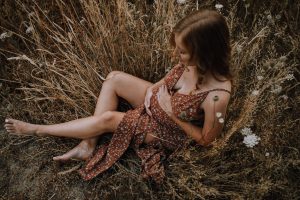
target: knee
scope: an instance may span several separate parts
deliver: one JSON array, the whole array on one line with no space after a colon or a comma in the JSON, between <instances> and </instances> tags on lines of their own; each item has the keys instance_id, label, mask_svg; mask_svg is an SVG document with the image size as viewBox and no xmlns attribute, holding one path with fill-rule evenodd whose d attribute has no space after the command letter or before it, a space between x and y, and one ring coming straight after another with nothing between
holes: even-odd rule
<instances>
[{"instance_id":1,"label":"knee","mask_svg":"<svg viewBox=\"0 0 300 200\"><path fill-rule=\"evenodd\" d=\"M114 121L115 117L115 115L114 111L107 111L103 113L103 114L99 116L99 121L100 119L101 123L107 124L107 125Z\"/></svg>"},{"instance_id":2,"label":"knee","mask_svg":"<svg viewBox=\"0 0 300 200\"><path fill-rule=\"evenodd\" d=\"M100 130L104 132L110 132L113 126L116 119L116 113L115 115L114 111L107 111L100 115L95 115L93 116L95 121L94 122L94 127L96 130Z\"/></svg>"},{"instance_id":3,"label":"knee","mask_svg":"<svg viewBox=\"0 0 300 200\"><path fill-rule=\"evenodd\" d=\"M120 71L113 71L111 72L106 76L106 80L113 80L114 81L121 77L124 72Z\"/></svg>"}]
</instances>

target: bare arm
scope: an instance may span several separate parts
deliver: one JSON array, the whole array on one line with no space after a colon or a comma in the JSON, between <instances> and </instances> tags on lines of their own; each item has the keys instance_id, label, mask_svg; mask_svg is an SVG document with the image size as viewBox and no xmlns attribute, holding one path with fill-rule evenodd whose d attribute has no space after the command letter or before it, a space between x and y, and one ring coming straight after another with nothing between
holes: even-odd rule
<instances>
[{"instance_id":1,"label":"bare arm","mask_svg":"<svg viewBox=\"0 0 300 200\"><path fill-rule=\"evenodd\" d=\"M218 101L214 101L213 98L216 94L217 93L210 95L209 94L203 105L205 113L205 119L203 128L197 126L192 124L189 122L185 122L176 117L173 113L169 115L185 132L185 133L193 139L199 144L203 146L207 146L208 145L215 140L215 139L221 132L223 128L223 122L220 118L224 119L226 112L227 105L229 100L226 96L222 96ZM221 117L217 118L216 113L221 113ZM218 95L219 97L222 95Z\"/></svg>"},{"instance_id":2,"label":"bare arm","mask_svg":"<svg viewBox=\"0 0 300 200\"><path fill-rule=\"evenodd\" d=\"M155 88L157 88L164 84L165 83L164 79L165 77L162 78L162 79L151 86L146 90L151 90Z\"/></svg>"},{"instance_id":3,"label":"bare arm","mask_svg":"<svg viewBox=\"0 0 300 200\"><path fill-rule=\"evenodd\" d=\"M203 136L203 128L199 127L188 122L183 121L178 118L174 115L174 114L170 115L170 116L174 122L175 122L183 129L185 133L198 143L204 146L206 146L207 145Z\"/></svg>"},{"instance_id":4,"label":"bare arm","mask_svg":"<svg viewBox=\"0 0 300 200\"><path fill-rule=\"evenodd\" d=\"M145 97L144 106L145 104L146 111L150 116L152 115L150 109L150 100L152 95L152 91L154 88L158 88L162 86L163 85L165 85L165 78L169 76L171 74L175 72L175 70L180 66L178 65L177 65L171 69L162 79L154 84L148 88L147 89Z\"/></svg>"}]
</instances>

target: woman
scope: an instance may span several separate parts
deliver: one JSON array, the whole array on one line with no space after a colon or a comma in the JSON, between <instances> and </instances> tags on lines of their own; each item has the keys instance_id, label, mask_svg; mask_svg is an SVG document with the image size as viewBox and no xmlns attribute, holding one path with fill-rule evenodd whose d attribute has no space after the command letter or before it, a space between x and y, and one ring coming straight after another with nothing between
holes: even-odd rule
<instances>
[{"instance_id":1,"label":"woman","mask_svg":"<svg viewBox=\"0 0 300 200\"><path fill-rule=\"evenodd\" d=\"M165 157L165 149L174 151L181 148L189 136L201 145L207 146L221 133L228 103L230 98L231 84L232 78L229 67L230 52L229 31L225 20L218 12L205 10L195 12L184 18L175 26L170 39L171 44L175 47L173 55L179 58L179 63L161 80L154 84L125 73L117 71L110 72L103 84L94 115L64 123L51 125L39 125L27 123L13 119L6 119L5 128L10 134L17 134L45 136L49 135L84 139L81 143L66 154L52 158L56 160L62 160L77 159L88 160L87 165L79 171L82 177L87 180L91 179L109 168L116 162L129 146L133 147L142 161L142 174L144 178L151 177L158 183L162 182L164 175L164 168L161 162ZM135 108L124 113L116 111L118 103L118 97L122 97ZM102 134L108 132L114 133L111 141L95 150L98 137Z\"/></svg>"}]
</instances>

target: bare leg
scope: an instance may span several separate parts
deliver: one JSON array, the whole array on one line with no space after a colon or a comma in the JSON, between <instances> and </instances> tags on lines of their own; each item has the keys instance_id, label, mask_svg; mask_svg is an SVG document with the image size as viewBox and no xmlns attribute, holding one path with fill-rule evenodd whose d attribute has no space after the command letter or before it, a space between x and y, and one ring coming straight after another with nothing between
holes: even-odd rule
<instances>
[{"instance_id":1,"label":"bare leg","mask_svg":"<svg viewBox=\"0 0 300 200\"><path fill-rule=\"evenodd\" d=\"M93 116L79 119L59 124L49 125L40 125L32 124L12 119L7 119L5 126L8 132L12 134L27 135L50 136L68 137L75 138L84 139L100 135L106 132L114 132L125 114L121 112L113 111L108 111L99 116Z\"/></svg>"},{"instance_id":2,"label":"bare leg","mask_svg":"<svg viewBox=\"0 0 300 200\"><path fill-rule=\"evenodd\" d=\"M107 111L113 111L117 109L118 101L118 96L123 98L129 102L134 108L144 102L145 92L146 94L146 89L153 84L128 74L121 72L117 71L113 71L107 76L107 80L103 83L102 87L97 103L94 114L94 116L99 116ZM84 160L88 159L92 154L96 146L97 142L98 136L85 139L78 145L68 152L60 156L53 157L54 160L59 160L63 161L71 159L75 159ZM7 129L12 131L15 129L9 125ZM19 124L25 123L19 121Z\"/></svg>"},{"instance_id":3,"label":"bare leg","mask_svg":"<svg viewBox=\"0 0 300 200\"><path fill-rule=\"evenodd\" d=\"M94 116L99 116L105 112L108 111L114 111L117 109L118 103L118 97L115 90L111 80L106 80L103 84L101 90L96 106L94 114ZM82 140L78 145L66 153L64 154L59 156L53 157L53 160L60 161L65 161L71 159L85 160L89 158L92 154L96 146L99 136L95 136L97 137L94 137ZM113 77L113 76L118 73L110 73L107 77L107 79L109 79Z\"/></svg>"},{"instance_id":4,"label":"bare leg","mask_svg":"<svg viewBox=\"0 0 300 200\"><path fill-rule=\"evenodd\" d=\"M108 74L107 79L103 84L97 103L94 114L94 116L100 115L107 111L116 111L118 104L118 97L121 97L128 101L134 108L144 102L145 95L146 89L152 85L152 83L146 81L120 71L114 71ZM68 152L60 156L57 156L52 159L59 160L63 161L71 159L76 159L85 160L89 158L92 154L96 146L99 136L87 139L81 141L78 145Z\"/></svg>"}]
</instances>

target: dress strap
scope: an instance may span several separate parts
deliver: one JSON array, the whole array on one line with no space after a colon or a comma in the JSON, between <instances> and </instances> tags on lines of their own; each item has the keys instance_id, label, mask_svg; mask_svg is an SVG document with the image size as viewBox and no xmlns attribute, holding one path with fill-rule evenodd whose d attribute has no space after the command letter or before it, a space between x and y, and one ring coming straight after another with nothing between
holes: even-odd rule
<instances>
[{"instance_id":1,"label":"dress strap","mask_svg":"<svg viewBox=\"0 0 300 200\"><path fill-rule=\"evenodd\" d=\"M230 95L231 93L231 91L225 89L219 88L215 88L217 89L212 89L205 92L218 91L224 91L229 93Z\"/></svg>"}]
</instances>

